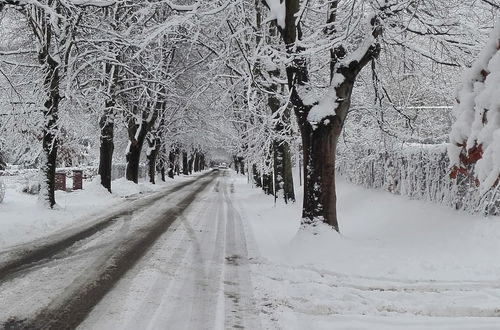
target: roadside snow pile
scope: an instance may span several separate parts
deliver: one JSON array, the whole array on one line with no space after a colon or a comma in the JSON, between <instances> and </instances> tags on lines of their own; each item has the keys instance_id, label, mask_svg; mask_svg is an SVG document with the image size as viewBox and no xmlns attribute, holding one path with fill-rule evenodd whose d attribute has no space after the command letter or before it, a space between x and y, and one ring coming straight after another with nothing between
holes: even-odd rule
<instances>
[{"instance_id":1,"label":"roadside snow pile","mask_svg":"<svg viewBox=\"0 0 500 330\"><path fill-rule=\"evenodd\" d=\"M121 178L113 181L112 190L113 194L123 197L144 193L156 191L159 187L163 187L166 183L161 183L154 185L148 182L140 182L136 184L130 181L125 178Z\"/></svg>"},{"instance_id":2,"label":"roadside snow pile","mask_svg":"<svg viewBox=\"0 0 500 330\"><path fill-rule=\"evenodd\" d=\"M250 230L247 234L258 248L258 253L251 260L255 294L264 329L485 329L500 329L499 288L500 261L494 252L500 250L500 223L497 218L476 217L427 202L410 200L379 190L370 190L338 180L338 210L342 235L324 226L313 229L299 229L300 203L293 205L273 205L272 199L246 184L246 178L237 178L235 187L237 203Z\"/></svg>"},{"instance_id":3,"label":"roadside snow pile","mask_svg":"<svg viewBox=\"0 0 500 330\"><path fill-rule=\"evenodd\" d=\"M143 182L137 184L121 179L113 181L112 186L113 193L111 195L100 183L100 177L96 177L91 181L85 181L83 185L84 189L71 192L56 191L57 206L51 210L38 203L38 195L30 195L22 192L25 183L23 178L19 176L7 176L3 177L6 184L6 193L4 202L0 204L0 249L30 241L50 234L56 231L77 223L88 220L93 215L112 206L124 201L123 197L157 191L182 180L173 180L155 185Z\"/></svg>"}]
</instances>

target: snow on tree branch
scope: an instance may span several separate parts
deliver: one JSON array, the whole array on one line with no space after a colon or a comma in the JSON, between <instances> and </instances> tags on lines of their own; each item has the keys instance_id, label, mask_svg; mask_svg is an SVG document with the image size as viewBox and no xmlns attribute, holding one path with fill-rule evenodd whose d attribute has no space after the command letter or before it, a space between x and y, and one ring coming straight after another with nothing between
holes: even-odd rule
<instances>
[{"instance_id":1,"label":"snow on tree branch","mask_svg":"<svg viewBox=\"0 0 500 330\"><path fill-rule=\"evenodd\" d=\"M450 134L450 143L448 147L448 153L452 167L451 177L456 178L459 173L465 174L469 167L473 167L476 176L483 189L488 189L498 183L500 172L500 96L499 92L500 84L500 21L497 21L496 26L491 33L489 41L472 66L464 75L462 86L457 96L454 113L456 119Z\"/></svg>"},{"instance_id":2,"label":"snow on tree branch","mask_svg":"<svg viewBox=\"0 0 500 330\"><path fill-rule=\"evenodd\" d=\"M286 11L285 0L265 0L265 2L270 11L270 15L265 20L265 22L276 20L278 25L280 28L284 29L286 25L285 21L286 15Z\"/></svg>"}]
</instances>

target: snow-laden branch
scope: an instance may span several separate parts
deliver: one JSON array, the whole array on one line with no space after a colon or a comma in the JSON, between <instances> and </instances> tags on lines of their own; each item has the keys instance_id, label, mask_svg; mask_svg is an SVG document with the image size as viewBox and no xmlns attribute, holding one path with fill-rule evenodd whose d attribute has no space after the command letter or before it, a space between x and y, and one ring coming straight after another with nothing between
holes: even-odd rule
<instances>
[{"instance_id":1,"label":"snow-laden branch","mask_svg":"<svg viewBox=\"0 0 500 330\"><path fill-rule=\"evenodd\" d=\"M458 94L453 112L456 118L450 134L450 143L448 147L448 154L453 167L451 176L455 177L460 173L466 173L469 165L473 166L480 184L485 191L498 183L500 176L500 99L498 91L500 84L500 20L498 20L487 44L481 52L471 68L465 73L462 87Z\"/></svg>"}]
</instances>

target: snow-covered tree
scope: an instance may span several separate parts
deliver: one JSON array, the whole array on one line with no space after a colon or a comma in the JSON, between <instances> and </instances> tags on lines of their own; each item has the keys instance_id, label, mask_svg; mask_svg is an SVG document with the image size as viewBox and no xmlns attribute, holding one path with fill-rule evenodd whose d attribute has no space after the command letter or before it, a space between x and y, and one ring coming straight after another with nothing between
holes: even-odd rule
<instances>
[{"instance_id":1,"label":"snow-covered tree","mask_svg":"<svg viewBox=\"0 0 500 330\"><path fill-rule=\"evenodd\" d=\"M453 124L448 151L452 167L450 177L455 178L459 175L466 174L471 170L477 178L477 184L480 184L484 191L498 184L500 173L500 51L500 21L497 21L496 26L492 31L488 42L470 69L467 70L464 76L462 86L458 93L454 110L456 120Z\"/></svg>"}]
</instances>

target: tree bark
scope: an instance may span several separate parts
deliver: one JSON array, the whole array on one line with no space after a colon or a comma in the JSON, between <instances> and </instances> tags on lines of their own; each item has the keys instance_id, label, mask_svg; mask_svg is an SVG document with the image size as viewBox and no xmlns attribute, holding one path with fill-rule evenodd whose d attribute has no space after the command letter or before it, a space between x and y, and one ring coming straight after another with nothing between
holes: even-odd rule
<instances>
[{"instance_id":1,"label":"tree bark","mask_svg":"<svg viewBox=\"0 0 500 330\"><path fill-rule=\"evenodd\" d=\"M157 118L159 113L165 106L165 102L157 101L153 109L149 110L154 112L150 115L147 111L143 111L140 125L136 124L134 119L129 121L128 132L130 142L127 154L126 155L127 164L126 171L126 179L138 183L139 166L141 153L144 142L147 135L155 124Z\"/></svg>"},{"instance_id":2,"label":"tree bark","mask_svg":"<svg viewBox=\"0 0 500 330\"><path fill-rule=\"evenodd\" d=\"M238 162L240 170L239 172L243 175L245 175L244 159L243 157L239 157L238 160Z\"/></svg>"},{"instance_id":3,"label":"tree bark","mask_svg":"<svg viewBox=\"0 0 500 330\"><path fill-rule=\"evenodd\" d=\"M59 76L57 68L50 66L46 73L49 81L47 81L49 89L48 94L49 99L45 102L44 119L45 117L43 132L43 151L45 159L45 164L42 169L46 196L45 197L46 201L51 208L56 204L55 195L55 176L57 156L58 144L57 134L58 128L58 110L60 98L59 91Z\"/></svg>"},{"instance_id":4,"label":"tree bark","mask_svg":"<svg viewBox=\"0 0 500 330\"><path fill-rule=\"evenodd\" d=\"M193 172L194 163L195 159L195 154L193 151L191 154L188 162L189 174L192 174Z\"/></svg>"},{"instance_id":5,"label":"tree bark","mask_svg":"<svg viewBox=\"0 0 500 330\"><path fill-rule=\"evenodd\" d=\"M59 74L59 64L50 56L48 48L49 40L45 46L39 51L39 62L43 65L45 72L44 87L46 90L47 99L44 104L44 120L42 144L45 164L42 167L43 176L42 181L41 198L51 209L56 204L55 195L55 178L58 144L57 133L59 128L58 123L58 117L59 103L61 98L59 92L60 77ZM46 33L52 33L49 29Z\"/></svg>"},{"instance_id":6,"label":"tree bark","mask_svg":"<svg viewBox=\"0 0 500 330\"><path fill-rule=\"evenodd\" d=\"M258 187L262 187L262 183L261 176L257 168L257 166L258 165L254 164L252 166L252 172L253 180L257 188Z\"/></svg>"},{"instance_id":7,"label":"tree bark","mask_svg":"<svg viewBox=\"0 0 500 330\"><path fill-rule=\"evenodd\" d=\"M160 147L159 139L152 134L146 138L148 145L148 150L149 154L147 155L148 163L148 174L150 183L155 184L156 178L156 168L157 158L159 151L159 145Z\"/></svg>"},{"instance_id":8,"label":"tree bark","mask_svg":"<svg viewBox=\"0 0 500 330\"><path fill-rule=\"evenodd\" d=\"M183 171L183 175L189 175L188 157L187 151L183 150L182 155L182 160L183 164L182 167Z\"/></svg>"},{"instance_id":9,"label":"tree bark","mask_svg":"<svg viewBox=\"0 0 500 330\"><path fill-rule=\"evenodd\" d=\"M176 175L179 176L180 174L180 157L181 153L179 148L177 147L176 146L175 151L174 170Z\"/></svg>"},{"instance_id":10,"label":"tree bark","mask_svg":"<svg viewBox=\"0 0 500 330\"><path fill-rule=\"evenodd\" d=\"M146 135L148 132L148 126L144 120L140 126L132 122L129 123L129 136L130 140L129 145L129 149L126 155L127 164L126 169L126 179L135 182L133 183L138 183L139 174L139 170L140 156Z\"/></svg>"},{"instance_id":11,"label":"tree bark","mask_svg":"<svg viewBox=\"0 0 500 330\"><path fill-rule=\"evenodd\" d=\"M168 158L169 162L168 171L168 177L172 179L174 178L175 170L175 161L176 157L175 148L171 148L169 152L169 156Z\"/></svg>"},{"instance_id":12,"label":"tree bark","mask_svg":"<svg viewBox=\"0 0 500 330\"><path fill-rule=\"evenodd\" d=\"M205 156L202 152L200 155L199 170L199 171L203 171L205 168Z\"/></svg>"},{"instance_id":13,"label":"tree bark","mask_svg":"<svg viewBox=\"0 0 500 330\"><path fill-rule=\"evenodd\" d=\"M262 188L266 195L273 195L273 183L272 176L270 173L266 173L262 175Z\"/></svg>"},{"instance_id":14,"label":"tree bark","mask_svg":"<svg viewBox=\"0 0 500 330\"><path fill-rule=\"evenodd\" d=\"M239 162L239 157L235 156L233 156L234 167L237 174L239 174L240 169Z\"/></svg>"},{"instance_id":15,"label":"tree bark","mask_svg":"<svg viewBox=\"0 0 500 330\"><path fill-rule=\"evenodd\" d=\"M100 175L102 186L111 192L112 170L112 160L114 149L114 121L112 108L115 103L111 100L107 100L105 104L105 108L103 116L102 115L99 122L100 132L100 153L98 174Z\"/></svg>"},{"instance_id":16,"label":"tree bark","mask_svg":"<svg viewBox=\"0 0 500 330\"><path fill-rule=\"evenodd\" d=\"M164 183L166 180L166 176L165 161L163 157L164 156L162 156L159 163L160 172L161 176L161 179Z\"/></svg>"},{"instance_id":17,"label":"tree bark","mask_svg":"<svg viewBox=\"0 0 500 330\"><path fill-rule=\"evenodd\" d=\"M194 172L199 172L200 170L200 155L198 151L195 151L194 158Z\"/></svg>"}]
</instances>

